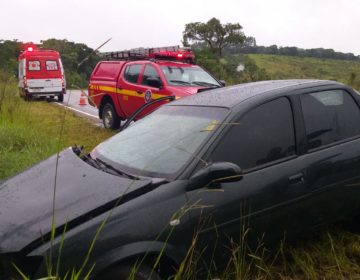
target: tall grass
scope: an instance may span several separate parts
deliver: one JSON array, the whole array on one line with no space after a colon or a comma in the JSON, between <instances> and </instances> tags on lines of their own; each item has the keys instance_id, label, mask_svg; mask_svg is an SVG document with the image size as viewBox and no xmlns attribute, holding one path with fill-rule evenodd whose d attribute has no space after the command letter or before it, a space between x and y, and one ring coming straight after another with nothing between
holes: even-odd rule
<instances>
[{"instance_id":1,"label":"tall grass","mask_svg":"<svg viewBox=\"0 0 360 280\"><path fill-rule=\"evenodd\" d=\"M15 80L11 78L3 79L0 84L0 180L8 177L65 148L77 144L84 145L87 150L91 149L96 145L113 134L113 132L103 129L84 119L76 117L72 112L68 111L64 114L64 110L56 106L50 106L45 102L41 101L25 102L18 95L18 90ZM60 130L63 125L62 135L60 135Z\"/></svg>"},{"instance_id":2,"label":"tall grass","mask_svg":"<svg viewBox=\"0 0 360 280\"><path fill-rule=\"evenodd\" d=\"M350 61L330 59L324 59L308 57L298 57L278 55L250 54L249 57L254 60L259 67L264 68L269 75L271 79L316 79L333 80L347 84L359 90L360 90L360 61Z\"/></svg>"}]
</instances>

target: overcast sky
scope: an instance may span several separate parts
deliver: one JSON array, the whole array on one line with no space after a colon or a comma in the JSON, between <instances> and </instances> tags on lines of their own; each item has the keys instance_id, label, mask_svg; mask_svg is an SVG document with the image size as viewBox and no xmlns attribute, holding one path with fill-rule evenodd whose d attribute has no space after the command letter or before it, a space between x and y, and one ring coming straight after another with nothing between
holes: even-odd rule
<instances>
[{"instance_id":1,"label":"overcast sky","mask_svg":"<svg viewBox=\"0 0 360 280\"><path fill-rule=\"evenodd\" d=\"M185 24L191 22L205 22L214 17L218 18L222 23L240 23L246 36L255 36L258 45L296 46L303 48L331 48L336 51L351 52L360 56L360 0L222 0L218 1L210 0L183 0L179 1L165 0L29 0L0 0L0 39L17 39L21 41L30 41L38 43L42 40L50 38L65 39L79 43L84 43L91 47L95 48L108 39L113 38L101 51L118 50L140 47L150 47L180 45Z\"/></svg>"}]
</instances>

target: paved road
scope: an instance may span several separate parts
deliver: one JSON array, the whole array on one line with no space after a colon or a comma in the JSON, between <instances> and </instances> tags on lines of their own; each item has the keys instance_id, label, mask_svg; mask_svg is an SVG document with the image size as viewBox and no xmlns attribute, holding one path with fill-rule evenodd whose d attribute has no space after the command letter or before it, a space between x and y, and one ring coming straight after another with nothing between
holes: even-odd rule
<instances>
[{"instance_id":1,"label":"paved road","mask_svg":"<svg viewBox=\"0 0 360 280\"><path fill-rule=\"evenodd\" d=\"M65 94L63 103L56 103L63 106L64 106L77 113L81 115L97 122L101 123L101 121L98 116L98 109L88 104L87 98L86 96L84 100L86 104L87 105L80 105L81 91L82 90L78 90L68 89L66 94ZM87 90L83 90L83 91L87 96Z\"/></svg>"}]
</instances>

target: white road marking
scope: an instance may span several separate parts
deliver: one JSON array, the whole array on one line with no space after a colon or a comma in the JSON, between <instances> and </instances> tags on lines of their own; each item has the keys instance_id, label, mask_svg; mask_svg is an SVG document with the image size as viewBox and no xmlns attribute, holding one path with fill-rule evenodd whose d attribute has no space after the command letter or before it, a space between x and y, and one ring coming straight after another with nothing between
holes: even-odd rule
<instances>
[{"instance_id":1,"label":"white road marking","mask_svg":"<svg viewBox=\"0 0 360 280\"><path fill-rule=\"evenodd\" d=\"M100 118L96 115L93 115L80 110L74 108L69 106L67 106L63 104L55 102L55 104L62 106L69 109L77 112L83 114L87 115L94 118L98 119Z\"/></svg>"}]
</instances>

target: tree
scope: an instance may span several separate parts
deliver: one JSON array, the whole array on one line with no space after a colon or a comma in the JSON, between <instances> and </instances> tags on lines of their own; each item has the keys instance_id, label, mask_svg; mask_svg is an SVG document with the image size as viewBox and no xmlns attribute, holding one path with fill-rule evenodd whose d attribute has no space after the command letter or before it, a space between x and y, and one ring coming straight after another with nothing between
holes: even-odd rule
<instances>
[{"instance_id":1,"label":"tree","mask_svg":"<svg viewBox=\"0 0 360 280\"><path fill-rule=\"evenodd\" d=\"M20 53L21 45L21 43L16 40L0 40L0 69L1 69L9 73L13 73L17 71L18 65L18 63L17 58Z\"/></svg>"},{"instance_id":2,"label":"tree","mask_svg":"<svg viewBox=\"0 0 360 280\"><path fill-rule=\"evenodd\" d=\"M246 37L242 31L242 26L238 23L232 24L234 23L221 24L219 20L215 18L211 18L208 22L204 23L199 22L189 23L185 25L185 29L183 33L183 42L185 46L188 46L191 41L200 43L205 42L213 53L218 53L221 57L222 55L223 48L235 44L239 44L243 43Z\"/></svg>"},{"instance_id":3,"label":"tree","mask_svg":"<svg viewBox=\"0 0 360 280\"><path fill-rule=\"evenodd\" d=\"M65 75L67 82L69 86L75 85L81 87L85 87L87 84L86 80L88 80L96 64L101 58L90 48L86 45L81 43L76 43L69 41L65 39L50 39L41 41L43 49L53 49L59 51L65 70ZM79 63L88 56L88 58L83 64L79 66Z\"/></svg>"}]
</instances>

